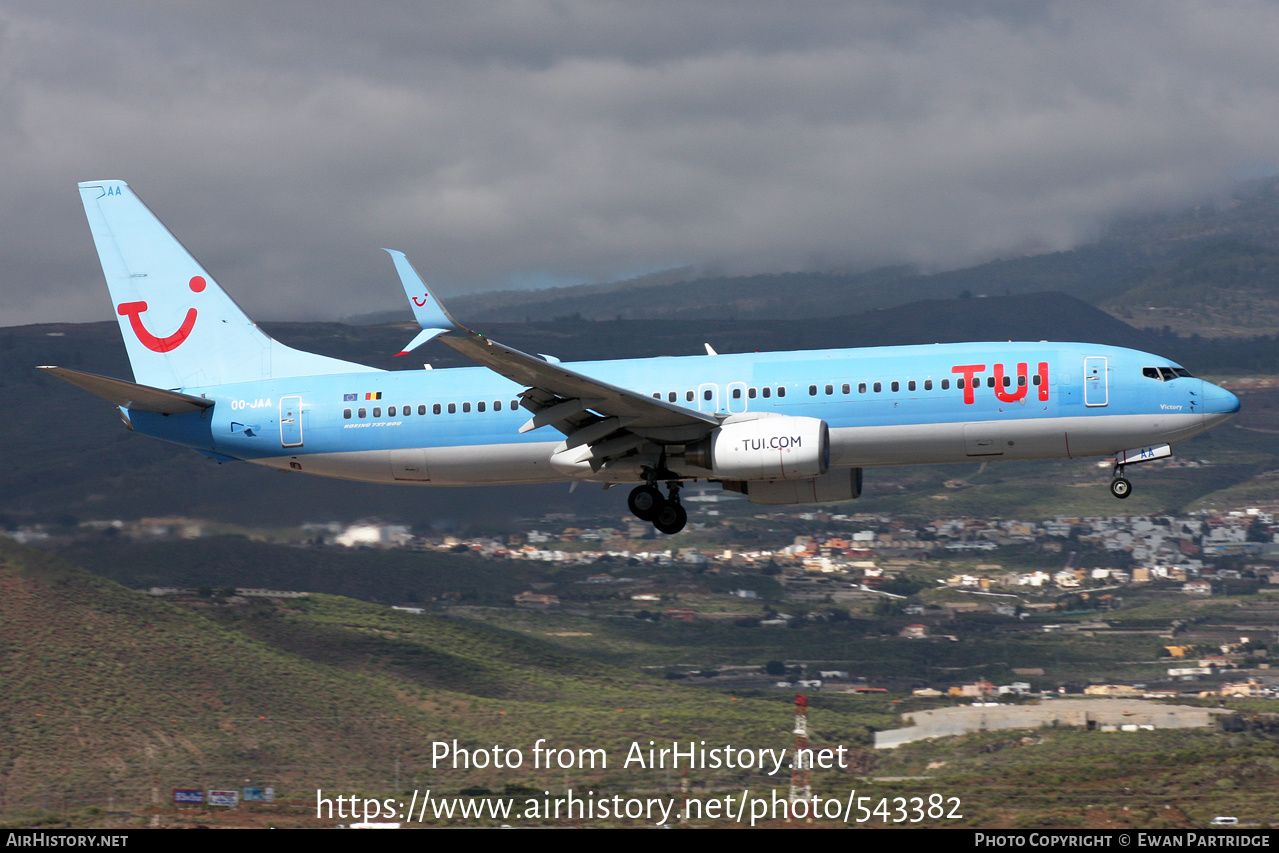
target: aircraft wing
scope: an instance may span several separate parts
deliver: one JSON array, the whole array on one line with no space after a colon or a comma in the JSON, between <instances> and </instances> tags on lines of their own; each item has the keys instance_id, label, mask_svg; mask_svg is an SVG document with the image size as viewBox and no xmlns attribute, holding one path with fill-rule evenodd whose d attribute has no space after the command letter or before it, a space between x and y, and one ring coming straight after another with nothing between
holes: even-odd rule
<instances>
[{"instance_id":1,"label":"aircraft wing","mask_svg":"<svg viewBox=\"0 0 1279 853\"><path fill-rule=\"evenodd\" d=\"M422 331L400 354L406 353L434 337L461 354L507 378L526 387L521 404L535 415L521 428L521 432L552 425L566 435L569 450L581 446L581 461L603 462L629 453L648 439L658 443L684 443L700 439L720 423L714 415L658 399L607 383L553 362L519 351L460 325L428 289L402 252L386 250L392 257Z\"/></svg>"}]
</instances>

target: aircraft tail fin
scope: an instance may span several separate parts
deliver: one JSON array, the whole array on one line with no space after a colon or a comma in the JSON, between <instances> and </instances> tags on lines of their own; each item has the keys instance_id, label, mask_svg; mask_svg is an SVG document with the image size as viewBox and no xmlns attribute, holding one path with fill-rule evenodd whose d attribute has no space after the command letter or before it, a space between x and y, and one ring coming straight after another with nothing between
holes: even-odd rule
<instances>
[{"instance_id":1,"label":"aircraft tail fin","mask_svg":"<svg viewBox=\"0 0 1279 853\"><path fill-rule=\"evenodd\" d=\"M137 383L163 389L205 386L330 373L372 372L375 368L292 349L274 340L261 331L122 180L80 182L79 189Z\"/></svg>"}]
</instances>

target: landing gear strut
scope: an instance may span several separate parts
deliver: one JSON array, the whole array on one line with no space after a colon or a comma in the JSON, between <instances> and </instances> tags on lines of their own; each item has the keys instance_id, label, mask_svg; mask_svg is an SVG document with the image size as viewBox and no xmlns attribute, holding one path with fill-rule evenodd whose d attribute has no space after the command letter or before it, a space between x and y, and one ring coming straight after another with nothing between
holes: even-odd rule
<instances>
[{"instance_id":1,"label":"landing gear strut","mask_svg":"<svg viewBox=\"0 0 1279 853\"><path fill-rule=\"evenodd\" d=\"M658 531L668 535L680 532L687 525L687 513L678 499L679 484L675 482L668 485L668 496L663 498L656 485L651 483L639 486L632 490L628 498L628 509L640 520L651 522Z\"/></svg>"},{"instance_id":2,"label":"landing gear strut","mask_svg":"<svg viewBox=\"0 0 1279 853\"><path fill-rule=\"evenodd\" d=\"M1114 470L1114 477L1109 487L1112 495L1118 499L1125 499L1130 496L1132 489L1130 481L1123 477L1123 466L1117 465Z\"/></svg>"}]
</instances>

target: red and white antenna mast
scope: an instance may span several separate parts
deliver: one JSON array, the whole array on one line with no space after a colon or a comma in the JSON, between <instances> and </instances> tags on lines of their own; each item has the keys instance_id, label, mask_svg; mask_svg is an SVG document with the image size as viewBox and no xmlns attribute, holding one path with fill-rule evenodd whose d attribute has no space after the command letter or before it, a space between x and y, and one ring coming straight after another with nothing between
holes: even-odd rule
<instances>
[{"instance_id":1,"label":"red and white antenna mast","mask_svg":"<svg viewBox=\"0 0 1279 853\"><path fill-rule=\"evenodd\" d=\"M807 729L807 697L803 694L796 694L794 731L795 739L795 752L792 772L789 801L792 805L800 800L811 801L812 797L811 782L812 753L808 746Z\"/></svg>"}]
</instances>

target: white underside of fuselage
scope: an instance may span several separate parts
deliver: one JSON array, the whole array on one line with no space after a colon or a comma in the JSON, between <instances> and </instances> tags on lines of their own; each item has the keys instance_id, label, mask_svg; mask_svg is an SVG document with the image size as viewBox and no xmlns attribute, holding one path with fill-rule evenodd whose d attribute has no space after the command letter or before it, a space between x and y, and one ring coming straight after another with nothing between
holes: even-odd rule
<instances>
[{"instance_id":1,"label":"white underside of fuselage","mask_svg":"<svg viewBox=\"0 0 1279 853\"><path fill-rule=\"evenodd\" d=\"M1105 456L1124 450L1160 443L1175 443L1198 435L1232 417L1228 414L1141 414L954 423L830 428L831 468L848 468L1011 460L1032 460ZM534 484L582 479L604 482L641 482L644 476L641 466L620 460L597 472L575 478L552 466L551 455L564 444L560 441L307 454L262 458L249 461L279 469L366 482L453 486ZM717 479L709 470L684 465L677 452L666 460L669 470L691 479Z\"/></svg>"}]
</instances>

